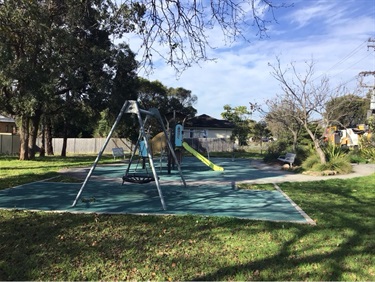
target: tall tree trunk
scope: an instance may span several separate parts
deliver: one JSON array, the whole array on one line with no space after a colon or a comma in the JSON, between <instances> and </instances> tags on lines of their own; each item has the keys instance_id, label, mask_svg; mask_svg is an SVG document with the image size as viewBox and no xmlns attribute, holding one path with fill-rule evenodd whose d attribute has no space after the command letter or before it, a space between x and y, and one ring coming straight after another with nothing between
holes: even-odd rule
<instances>
[{"instance_id":1,"label":"tall tree trunk","mask_svg":"<svg viewBox=\"0 0 375 282\"><path fill-rule=\"evenodd\" d=\"M42 157L46 156L45 155L45 143L46 145L45 138L45 125L44 127L45 122L45 118L44 118L41 124L41 144L39 156Z\"/></svg>"},{"instance_id":2,"label":"tall tree trunk","mask_svg":"<svg viewBox=\"0 0 375 282\"><path fill-rule=\"evenodd\" d=\"M45 119L45 123L44 127L45 129L45 133L46 151L48 156L54 155L53 147L52 142L52 130L51 121L50 117L47 116Z\"/></svg>"},{"instance_id":3,"label":"tall tree trunk","mask_svg":"<svg viewBox=\"0 0 375 282\"><path fill-rule=\"evenodd\" d=\"M20 138L20 151L19 160L28 160L29 158L28 150L29 134L29 118L26 116L22 115L21 118Z\"/></svg>"},{"instance_id":4,"label":"tall tree trunk","mask_svg":"<svg viewBox=\"0 0 375 282\"><path fill-rule=\"evenodd\" d=\"M40 123L41 113L40 111L36 111L34 116L31 119L30 117L31 123L30 129L29 144L29 152L28 150L29 155L29 159L31 160L35 159L36 152L37 150L36 142L38 134L39 125Z\"/></svg>"},{"instance_id":5,"label":"tall tree trunk","mask_svg":"<svg viewBox=\"0 0 375 282\"><path fill-rule=\"evenodd\" d=\"M45 138L45 128L43 127L41 131L42 134L41 139L40 155L40 157L44 157L45 155L45 143L46 145Z\"/></svg>"},{"instance_id":6,"label":"tall tree trunk","mask_svg":"<svg viewBox=\"0 0 375 282\"><path fill-rule=\"evenodd\" d=\"M67 135L68 127L66 118L64 116L64 123L63 138L63 142L62 146L61 157L66 157L67 141Z\"/></svg>"}]
</instances>

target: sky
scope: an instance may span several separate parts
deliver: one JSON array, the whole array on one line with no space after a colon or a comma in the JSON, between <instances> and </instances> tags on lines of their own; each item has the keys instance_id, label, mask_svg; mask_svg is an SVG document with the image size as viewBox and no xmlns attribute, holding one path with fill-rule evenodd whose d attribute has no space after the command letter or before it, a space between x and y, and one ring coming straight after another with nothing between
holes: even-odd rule
<instances>
[{"instance_id":1,"label":"sky","mask_svg":"<svg viewBox=\"0 0 375 282\"><path fill-rule=\"evenodd\" d=\"M367 48L371 43L374 47L375 42L368 42L369 38L375 39L375 0L287 0L281 1L275 0L274 3L283 2L294 5L287 8L282 8L275 10L275 16L277 23L268 24L268 38L261 38L257 37L255 28L249 30L248 36L250 42L239 41L231 45L225 44L218 29L210 30L208 34L216 48L209 51L209 57L216 58L216 62L208 61L192 66L177 76L174 69L160 60L155 59L155 70L150 74L138 73L150 80L158 80L168 87L182 87L189 90L199 98L194 106L198 111L197 115L206 114L221 120L224 105L249 107L249 103L257 103L267 112L265 102L278 94L282 93L279 83L272 77L270 64L275 65L279 57L284 70L292 61L301 71L306 69L306 61L314 60L315 66L314 70L316 81L324 75L328 77L332 88L344 84L350 92L363 94L369 90L359 87L358 74L363 71L375 71L375 48ZM130 37L125 40L133 51L138 50L136 39ZM260 113L256 112L250 117L258 121L263 118ZM367 77L365 83L370 84L375 84L375 77Z\"/></svg>"}]
</instances>

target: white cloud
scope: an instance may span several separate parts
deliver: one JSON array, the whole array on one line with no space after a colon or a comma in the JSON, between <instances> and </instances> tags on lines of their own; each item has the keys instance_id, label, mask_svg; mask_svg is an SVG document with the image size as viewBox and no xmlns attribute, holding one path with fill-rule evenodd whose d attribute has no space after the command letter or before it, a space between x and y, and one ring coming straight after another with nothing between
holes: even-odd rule
<instances>
[{"instance_id":1,"label":"white cloud","mask_svg":"<svg viewBox=\"0 0 375 282\"><path fill-rule=\"evenodd\" d=\"M225 104L233 106L248 105L249 102L256 102L262 105L266 99L272 99L280 90L279 85L270 74L271 70L267 63L276 63L276 56L280 57L284 66L293 61L303 70L305 61L312 58L316 63L316 76L325 75L331 76L331 86L337 85L344 82L351 81L347 86L351 89L355 89L357 85L355 78L361 70L375 70L375 51L367 51L366 40L375 33L375 10L370 15L367 1L356 1L356 13L362 11L365 16L361 17L351 13L350 1L309 1L309 7L297 6L295 10L287 8L282 11L281 19L294 18L301 28L298 32L286 22L281 20L279 25L271 26L271 38L264 40L256 40L251 43L237 42L232 46L225 46L217 28L209 31L210 38L214 38L214 44L222 48L208 51L211 57L218 57L217 62L203 62L186 70L178 79L172 68L161 63L148 78L152 80L159 80L168 87L183 87L192 91L192 93L198 96L198 114L206 114L219 118ZM314 21L325 25L324 30L317 33L306 27ZM333 4L340 4L336 10ZM299 2L301 5L308 1Z\"/></svg>"}]
</instances>

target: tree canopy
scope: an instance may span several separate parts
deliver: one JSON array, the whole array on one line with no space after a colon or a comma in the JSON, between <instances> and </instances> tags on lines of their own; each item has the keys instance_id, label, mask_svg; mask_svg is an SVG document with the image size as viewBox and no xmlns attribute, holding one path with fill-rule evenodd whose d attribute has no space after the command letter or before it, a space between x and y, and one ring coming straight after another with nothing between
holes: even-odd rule
<instances>
[{"instance_id":1,"label":"tree canopy","mask_svg":"<svg viewBox=\"0 0 375 282\"><path fill-rule=\"evenodd\" d=\"M99 111L104 108L112 89L111 81L115 74L116 66L116 60L121 52L128 55L132 52L125 45L115 46L111 41L110 35L124 33L128 28L120 28L125 22L113 21L113 4L106 0L97 1L91 0L80 1L68 0L32 1L18 0L16 1L4 1L0 6L0 104L2 108L19 119L21 125L20 129L21 141L20 159L26 159L33 158L35 153L35 141L42 114L49 116L59 115L64 122L70 121L74 110L86 105ZM137 67L133 62L133 71Z\"/></svg>"},{"instance_id":2,"label":"tree canopy","mask_svg":"<svg viewBox=\"0 0 375 282\"><path fill-rule=\"evenodd\" d=\"M332 125L338 125L345 128L349 127L355 127L359 124L366 123L367 112L369 108L369 99L361 97L353 94L349 94L344 96L336 97L326 103L326 111L325 115L327 120L330 120Z\"/></svg>"},{"instance_id":3,"label":"tree canopy","mask_svg":"<svg viewBox=\"0 0 375 282\"><path fill-rule=\"evenodd\" d=\"M249 118L252 113L248 110L246 106L238 106L233 108L229 105L224 105L225 112L221 113L221 117L233 123L235 127L232 133L232 140L237 139L240 145L246 145L250 134L254 128L255 121L254 121Z\"/></svg>"},{"instance_id":4,"label":"tree canopy","mask_svg":"<svg viewBox=\"0 0 375 282\"><path fill-rule=\"evenodd\" d=\"M20 0L0 0L0 109L16 117L20 125L21 146L20 159L34 159L36 146L35 142L41 120L50 128L52 119L60 119L63 123L63 135L67 137L70 117L85 106L95 110L91 113L96 117L109 105L115 107L117 97L134 97L134 70L139 66L135 63L134 56L127 45L115 45L114 40L120 38L126 33L136 33L142 38L143 65L152 65L153 54L157 53L178 71L182 70L199 61L208 59L206 48L211 47L208 32L218 27L222 32L225 39L230 43L240 38L247 40L248 28L254 25L257 34L263 37L266 33L266 24L274 19L265 15L270 12L271 16L273 9L287 5L275 5L267 0L255 0L235 1L231 0L187 1L140 0L122 2L111 0L42 0L38 1ZM194 101L193 95L184 100L184 95L189 93L180 89L167 100L171 103ZM165 53L157 51L156 44L160 44L164 48ZM120 84L131 86L125 91ZM188 112L194 112L193 106L189 106ZM127 61L127 67L122 69L121 65ZM162 96L158 96L157 101L162 102Z\"/></svg>"}]
</instances>

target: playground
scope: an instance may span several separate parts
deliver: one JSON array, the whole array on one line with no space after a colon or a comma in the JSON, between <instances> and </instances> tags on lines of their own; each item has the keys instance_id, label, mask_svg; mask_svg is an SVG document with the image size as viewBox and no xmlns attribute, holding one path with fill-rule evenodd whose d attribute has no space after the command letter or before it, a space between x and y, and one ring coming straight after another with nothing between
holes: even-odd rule
<instances>
[{"instance_id":1,"label":"playground","mask_svg":"<svg viewBox=\"0 0 375 282\"><path fill-rule=\"evenodd\" d=\"M237 188L238 182L252 182L258 179L269 179L271 183L274 177L282 177L286 173L279 170L261 170L254 167L251 160L215 158L215 164L223 167L225 171L215 171L194 157L184 157L181 167L186 183L186 188L182 183L178 171L174 170L168 175L166 167L160 167L155 159L155 166L160 179L160 186L166 206L165 211L161 205L159 195L154 182L142 184L130 183L122 183L122 177L127 164L123 163L114 165L97 166L75 206L71 204L83 183L66 183L56 182L52 179L45 181L30 183L0 191L0 208L82 213L135 214L184 215L190 214L208 216L225 216L257 220L277 221L303 223L312 223L310 218L280 190L276 188L272 191L258 190L246 190ZM82 180L87 174L90 168L79 168L62 171L61 173Z\"/></svg>"},{"instance_id":2,"label":"playground","mask_svg":"<svg viewBox=\"0 0 375 282\"><path fill-rule=\"evenodd\" d=\"M69 174L74 178L83 180L83 183L69 183L53 182L53 179L30 183L0 191L0 208L68 212L122 214L135 214L186 215L191 214L207 216L226 216L251 219L315 224L275 183L272 191L238 189L238 182L255 181L266 178L272 183L272 177L279 177L286 173L279 170L260 170L252 165L251 160L241 159L216 159L212 161L201 154L183 140L183 125L171 126L177 131L169 137L158 109L142 110L136 101L128 100L124 104L102 147L90 169L79 169ZM125 113L137 115L140 129L138 138L129 160L125 163L115 165L99 166L100 159L117 125ZM145 129L150 118L156 119L164 135L166 149L169 153L167 162L163 161L163 154L160 155L160 161L156 160L152 154L147 133ZM183 148L193 156L178 160L174 147Z\"/></svg>"}]
</instances>

